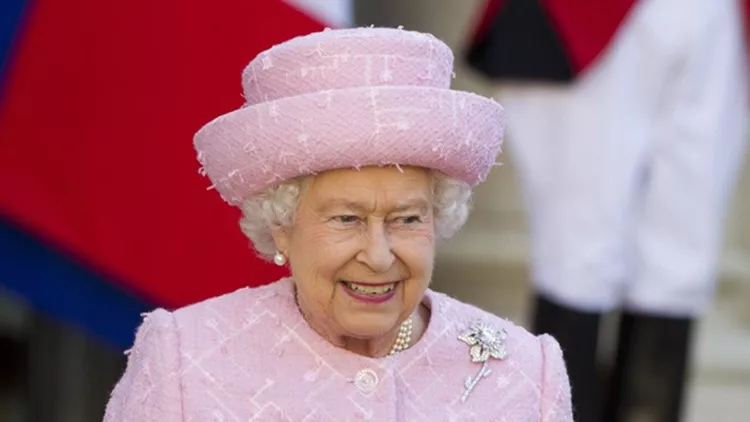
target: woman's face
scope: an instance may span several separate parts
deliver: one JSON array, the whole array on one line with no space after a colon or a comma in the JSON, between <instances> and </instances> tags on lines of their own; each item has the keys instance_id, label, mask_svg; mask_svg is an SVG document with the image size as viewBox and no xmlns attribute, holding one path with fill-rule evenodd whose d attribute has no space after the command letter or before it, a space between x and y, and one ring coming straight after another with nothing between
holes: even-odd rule
<instances>
[{"instance_id":1,"label":"woman's face","mask_svg":"<svg viewBox=\"0 0 750 422\"><path fill-rule=\"evenodd\" d=\"M299 304L308 318L312 318L315 326L329 336L367 340L391 335L419 305L431 278L435 249L432 197L432 177L427 170L406 167L402 169L369 167L358 170L336 170L317 175L304 185L292 227L275 233L277 247L287 256L296 284Z\"/></svg>"}]
</instances>

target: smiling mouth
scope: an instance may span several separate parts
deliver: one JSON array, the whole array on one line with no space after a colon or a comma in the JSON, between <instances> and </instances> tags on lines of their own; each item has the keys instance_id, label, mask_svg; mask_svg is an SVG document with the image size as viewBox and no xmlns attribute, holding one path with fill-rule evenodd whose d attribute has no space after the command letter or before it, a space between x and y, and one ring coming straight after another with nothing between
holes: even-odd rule
<instances>
[{"instance_id":1,"label":"smiling mouth","mask_svg":"<svg viewBox=\"0 0 750 422\"><path fill-rule=\"evenodd\" d=\"M362 284L346 281L342 281L343 285L350 290L360 294L373 296L377 296L387 294L394 290L397 284L397 282L385 284L372 285L370 284Z\"/></svg>"}]
</instances>

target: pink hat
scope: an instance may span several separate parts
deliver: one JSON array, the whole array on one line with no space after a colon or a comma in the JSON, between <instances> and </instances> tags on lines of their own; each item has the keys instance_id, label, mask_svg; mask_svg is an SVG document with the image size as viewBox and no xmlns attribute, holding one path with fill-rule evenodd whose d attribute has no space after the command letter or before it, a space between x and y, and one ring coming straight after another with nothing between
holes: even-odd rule
<instances>
[{"instance_id":1,"label":"pink hat","mask_svg":"<svg viewBox=\"0 0 750 422\"><path fill-rule=\"evenodd\" d=\"M451 90L450 83L453 76L453 54L448 46L429 34L386 28L359 28L353 29L327 30L287 41L258 55L244 70L242 83L246 102L241 108L214 119L197 132L194 141L203 170L223 198L232 205L238 205L245 199L269 187L291 178L333 169L391 165L407 165L434 169L475 186L484 180L493 166L502 144L505 119L502 107L493 100L470 93Z\"/></svg>"}]
</instances>

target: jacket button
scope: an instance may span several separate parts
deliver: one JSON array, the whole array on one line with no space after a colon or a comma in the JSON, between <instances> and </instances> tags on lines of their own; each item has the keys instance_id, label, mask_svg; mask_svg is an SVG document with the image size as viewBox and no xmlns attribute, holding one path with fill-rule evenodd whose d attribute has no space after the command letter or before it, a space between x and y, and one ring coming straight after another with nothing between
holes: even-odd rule
<instances>
[{"instance_id":1,"label":"jacket button","mask_svg":"<svg viewBox=\"0 0 750 422\"><path fill-rule=\"evenodd\" d=\"M374 391L377 387L379 383L379 378L376 372L370 369L365 369L358 372L355 377L355 385L361 392L368 393Z\"/></svg>"}]
</instances>

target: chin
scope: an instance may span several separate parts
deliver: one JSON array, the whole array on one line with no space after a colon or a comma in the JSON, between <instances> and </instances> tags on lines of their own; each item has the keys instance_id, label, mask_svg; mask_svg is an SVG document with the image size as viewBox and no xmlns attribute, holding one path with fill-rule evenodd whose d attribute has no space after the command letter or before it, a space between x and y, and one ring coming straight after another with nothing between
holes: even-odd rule
<instances>
[{"instance_id":1,"label":"chin","mask_svg":"<svg viewBox=\"0 0 750 422\"><path fill-rule=\"evenodd\" d=\"M400 314L383 315L355 312L348 312L340 323L341 327L351 336L356 338L365 339L376 338L385 335L398 328Z\"/></svg>"}]
</instances>

